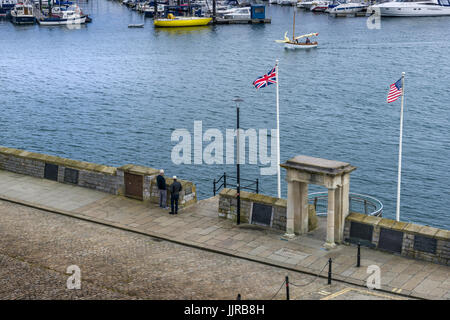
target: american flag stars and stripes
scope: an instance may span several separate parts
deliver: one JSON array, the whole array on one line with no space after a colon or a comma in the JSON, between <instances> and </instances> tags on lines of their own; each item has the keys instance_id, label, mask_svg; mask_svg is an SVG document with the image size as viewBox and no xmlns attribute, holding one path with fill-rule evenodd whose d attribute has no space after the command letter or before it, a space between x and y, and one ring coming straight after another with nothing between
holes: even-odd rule
<instances>
[{"instance_id":1,"label":"american flag stars and stripes","mask_svg":"<svg viewBox=\"0 0 450 320\"><path fill-rule=\"evenodd\" d=\"M390 88L387 99L387 103L390 103L396 101L402 94L402 79L399 79L398 81L393 84L390 85Z\"/></svg>"},{"instance_id":2,"label":"american flag stars and stripes","mask_svg":"<svg viewBox=\"0 0 450 320\"><path fill-rule=\"evenodd\" d=\"M255 87L257 89L268 86L268 85L273 84L277 82L276 69L276 67L275 67L272 69L266 74L256 79L253 83L253 84Z\"/></svg>"}]
</instances>

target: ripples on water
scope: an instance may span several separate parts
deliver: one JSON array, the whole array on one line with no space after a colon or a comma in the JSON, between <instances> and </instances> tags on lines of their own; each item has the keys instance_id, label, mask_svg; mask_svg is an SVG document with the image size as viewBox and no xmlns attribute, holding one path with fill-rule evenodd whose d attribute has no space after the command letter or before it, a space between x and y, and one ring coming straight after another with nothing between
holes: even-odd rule
<instances>
[{"instance_id":1,"label":"ripples on water","mask_svg":"<svg viewBox=\"0 0 450 320\"><path fill-rule=\"evenodd\" d=\"M127 29L128 24L142 22L142 17L115 2L99 0L89 2L87 10L95 20L77 31L61 27L15 26L8 22L0 22L1 145L116 166L132 163L167 169L165 173L196 181L201 199L212 195L212 179L223 172L234 173L233 165L173 165L170 160L172 129L185 128L193 132L193 120L203 120L203 129L218 128L223 131L235 126L234 96L239 95L245 100L241 105L241 126L245 128L275 128L275 90L273 86L256 91L251 84L254 79L270 69L278 57L280 61L281 161L300 154L346 161L359 168L352 174L351 191L375 196L385 204L384 217L395 218L399 121L400 101L388 105L385 101L388 87L406 71L406 103L404 123L402 194L402 220L450 228L449 134L450 66L448 62L450 17L382 19L382 30L367 30L365 18L333 18L326 15L298 11L296 33L319 32L319 49L301 52L286 51L273 40L282 38L285 31L292 29L292 8L272 6L267 9L273 24L216 26L173 30L155 30L149 18L144 29ZM259 176L259 167L246 165L241 169L244 178L260 178L263 193L276 195L276 176ZM325 191L313 186L310 191Z\"/></svg>"}]
</instances>

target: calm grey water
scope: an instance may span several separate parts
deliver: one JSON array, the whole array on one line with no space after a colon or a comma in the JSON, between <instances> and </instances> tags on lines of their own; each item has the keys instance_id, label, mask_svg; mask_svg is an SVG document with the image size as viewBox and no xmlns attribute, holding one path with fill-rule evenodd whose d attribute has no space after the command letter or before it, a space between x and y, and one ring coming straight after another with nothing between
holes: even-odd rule
<instances>
[{"instance_id":1,"label":"calm grey water","mask_svg":"<svg viewBox=\"0 0 450 320\"><path fill-rule=\"evenodd\" d=\"M400 101L390 104L385 102L389 85L400 78L402 70L406 72L406 104L404 124L403 165L401 219L450 229L450 147L449 136L450 66L448 58L450 51L450 17L383 19L380 31L366 29L366 18L333 18L326 15L297 11L297 33L320 32L318 50L299 52L286 51L272 40L282 39L284 32L292 29L292 8L272 6L267 9L273 24L216 26L171 30L155 30L149 18L143 29L127 29L128 23L142 23L143 17L113 1L93 0L84 8L95 21L76 31L62 27L16 26L6 21L0 22L0 82L1 120L0 145L110 165L132 163L167 169L165 173L196 181L201 199L212 195L212 179L225 171L234 175L234 165L174 165L171 161L171 132L177 128L185 128L192 132L194 120L203 120L203 130L211 128L225 129L235 127L235 108L232 100L237 94L245 100L241 105L241 126L245 128L275 128L275 85L256 91L252 86L253 80L273 67L276 57L280 60L280 95L281 161L300 154L350 162L359 168L352 174L351 191L372 195L385 204L384 217L395 218ZM276 176L259 176L259 166L246 165L241 169L244 178L260 178L263 193L276 195ZM283 179L283 196L287 195ZM325 191L319 187L311 191Z\"/></svg>"}]
</instances>

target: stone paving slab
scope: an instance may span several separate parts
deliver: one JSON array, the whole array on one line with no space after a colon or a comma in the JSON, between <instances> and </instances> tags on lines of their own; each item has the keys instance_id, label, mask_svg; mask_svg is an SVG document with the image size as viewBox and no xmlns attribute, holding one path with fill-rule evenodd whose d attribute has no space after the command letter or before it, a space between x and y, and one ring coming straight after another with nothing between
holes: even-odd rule
<instances>
[{"instance_id":1,"label":"stone paving slab","mask_svg":"<svg viewBox=\"0 0 450 320\"><path fill-rule=\"evenodd\" d=\"M200 201L196 204L180 211L178 215L169 215L167 210L163 210L156 205L136 200L37 178L25 176L0 170L0 198L34 207L152 236L195 247L311 274L320 274L325 278L328 271L327 263L329 258L333 258L333 278L353 284L364 285L367 278L367 266L375 264L381 268L382 290L415 297L434 299L450 299L450 267L415 260L367 248L361 248L362 268L356 268L356 247L341 245L331 251L325 250L322 246L324 241L308 235L300 236L288 241L283 238L283 233L262 228L250 228L245 225L237 226L227 219L219 218L217 213L218 197Z\"/></svg>"}]
</instances>

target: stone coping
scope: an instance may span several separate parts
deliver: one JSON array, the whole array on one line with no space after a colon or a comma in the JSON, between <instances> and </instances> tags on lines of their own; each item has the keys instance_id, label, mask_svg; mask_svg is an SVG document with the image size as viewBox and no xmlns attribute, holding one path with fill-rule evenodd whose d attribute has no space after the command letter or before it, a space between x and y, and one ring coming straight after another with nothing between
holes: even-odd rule
<instances>
[{"instance_id":1,"label":"stone coping","mask_svg":"<svg viewBox=\"0 0 450 320\"><path fill-rule=\"evenodd\" d=\"M378 217L368 216L360 213L356 213L352 212L346 219L356 222L385 228L408 233L411 234L420 235L434 238L442 240L450 241L450 232L449 230L434 228L436 227L425 226L412 223L402 222L398 222L394 220Z\"/></svg>"},{"instance_id":2,"label":"stone coping","mask_svg":"<svg viewBox=\"0 0 450 320\"><path fill-rule=\"evenodd\" d=\"M357 168L347 163L343 162L312 157L303 155L299 155L286 161L285 163L280 165L282 167L286 169L294 169L311 173L318 173L325 174L333 176L351 172Z\"/></svg>"},{"instance_id":3,"label":"stone coping","mask_svg":"<svg viewBox=\"0 0 450 320\"><path fill-rule=\"evenodd\" d=\"M127 173L145 176L158 175L160 170L152 168L138 165L131 164L127 164L125 165L118 168L118 169L123 171Z\"/></svg>"},{"instance_id":4,"label":"stone coping","mask_svg":"<svg viewBox=\"0 0 450 320\"><path fill-rule=\"evenodd\" d=\"M267 195L252 193L244 191L241 191L240 196L241 200L245 200L254 202L281 207L287 207L287 199L272 197ZM232 198L236 198L237 194L237 192L235 189L225 188L220 192L220 196Z\"/></svg>"},{"instance_id":5,"label":"stone coping","mask_svg":"<svg viewBox=\"0 0 450 320\"><path fill-rule=\"evenodd\" d=\"M116 168L114 167L92 163L81 161L64 158L55 156L36 153L17 149L5 147L0 147L0 154L8 156L14 156L19 158L40 161L47 163L53 164L75 169L82 170L92 171L110 175L116 175Z\"/></svg>"}]
</instances>

